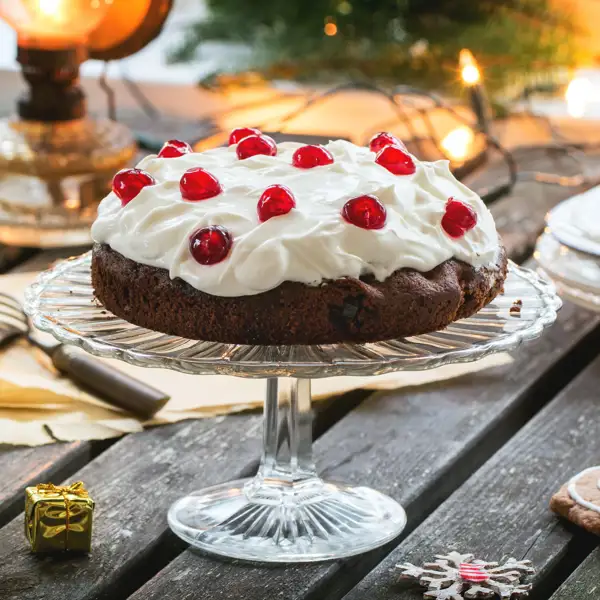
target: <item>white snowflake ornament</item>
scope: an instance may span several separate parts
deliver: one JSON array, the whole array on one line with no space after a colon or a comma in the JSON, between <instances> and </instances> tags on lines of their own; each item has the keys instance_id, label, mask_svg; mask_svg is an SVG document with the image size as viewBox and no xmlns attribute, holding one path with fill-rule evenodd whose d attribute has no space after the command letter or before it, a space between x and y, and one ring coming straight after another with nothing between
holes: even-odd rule
<instances>
[{"instance_id":1,"label":"white snowflake ornament","mask_svg":"<svg viewBox=\"0 0 600 600\"><path fill-rule=\"evenodd\" d=\"M445 556L436 556L436 561L432 563L425 563L423 567L417 567L409 563L397 565L403 579L415 581L427 589L423 597L432 600L460 600L491 599L514 600L526 597L533 586L521 582L526 575L533 574L534 570L529 560L519 561L511 557L501 565L497 563L475 560L472 554L461 554L457 552L451 552Z\"/></svg>"}]
</instances>

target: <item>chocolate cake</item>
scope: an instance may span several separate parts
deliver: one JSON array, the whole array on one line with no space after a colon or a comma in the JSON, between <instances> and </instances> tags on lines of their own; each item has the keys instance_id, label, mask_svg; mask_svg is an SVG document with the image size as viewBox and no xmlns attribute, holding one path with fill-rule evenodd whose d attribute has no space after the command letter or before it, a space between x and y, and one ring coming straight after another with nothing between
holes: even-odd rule
<instances>
[{"instance_id":1,"label":"chocolate cake","mask_svg":"<svg viewBox=\"0 0 600 600\"><path fill-rule=\"evenodd\" d=\"M167 270L140 264L124 257L107 246L96 244L93 251L92 280L97 297L108 310L126 320L147 328L187 338L230 343L269 345L320 344L343 342L368 342L408 336L442 329L453 321L470 316L491 301L501 290L506 271L506 256L502 251L496 269L476 269L452 258L424 274L410 268L398 270L381 283L370 276L325 282L316 287L294 282L285 282L276 288L257 295L234 297L219 297L201 292L180 279L171 280Z\"/></svg>"},{"instance_id":2,"label":"chocolate cake","mask_svg":"<svg viewBox=\"0 0 600 600\"><path fill-rule=\"evenodd\" d=\"M508 263L489 212L475 193L455 180L445 163L418 162L393 135L376 136L367 149L340 140L323 147L286 143L278 145L255 130L235 130L229 147L196 153L179 141L168 142L158 156L148 157L137 167L116 174L112 192L101 204L93 235L92 281L97 299L116 316L147 328L187 338L238 344L317 344L377 341L435 331L478 311L502 291Z\"/></svg>"}]
</instances>

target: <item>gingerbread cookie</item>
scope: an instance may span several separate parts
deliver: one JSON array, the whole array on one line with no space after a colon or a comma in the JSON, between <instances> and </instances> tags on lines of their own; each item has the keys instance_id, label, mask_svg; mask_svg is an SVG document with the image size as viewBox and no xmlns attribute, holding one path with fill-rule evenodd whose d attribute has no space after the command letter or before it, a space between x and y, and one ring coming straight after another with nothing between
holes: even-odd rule
<instances>
[{"instance_id":1,"label":"gingerbread cookie","mask_svg":"<svg viewBox=\"0 0 600 600\"><path fill-rule=\"evenodd\" d=\"M576 475L551 498L550 506L553 511L591 532L600 535L600 466L596 466L587 469Z\"/></svg>"}]
</instances>

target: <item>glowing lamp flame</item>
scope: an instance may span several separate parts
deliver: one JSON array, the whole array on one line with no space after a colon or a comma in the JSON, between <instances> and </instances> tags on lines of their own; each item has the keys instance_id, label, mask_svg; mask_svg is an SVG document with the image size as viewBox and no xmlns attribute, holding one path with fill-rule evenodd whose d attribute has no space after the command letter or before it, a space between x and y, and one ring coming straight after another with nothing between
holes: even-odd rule
<instances>
[{"instance_id":1,"label":"glowing lamp flame","mask_svg":"<svg viewBox=\"0 0 600 600\"><path fill-rule=\"evenodd\" d=\"M105 15L112 0L0 0L0 19L6 20L17 32L19 45L23 47L35 47L44 49L61 48L68 48L78 44L84 44L88 34L97 26Z\"/></svg>"},{"instance_id":2,"label":"glowing lamp flame","mask_svg":"<svg viewBox=\"0 0 600 600\"><path fill-rule=\"evenodd\" d=\"M45 17L55 18L61 14L61 8L62 0L38 0L38 9L39 13Z\"/></svg>"},{"instance_id":3,"label":"glowing lamp flame","mask_svg":"<svg viewBox=\"0 0 600 600\"><path fill-rule=\"evenodd\" d=\"M469 155L474 142L474 134L472 129L466 126L459 126L448 133L443 139L440 144L442 148L450 159L457 162L465 160Z\"/></svg>"},{"instance_id":4,"label":"glowing lamp flame","mask_svg":"<svg viewBox=\"0 0 600 600\"><path fill-rule=\"evenodd\" d=\"M472 86L480 82L481 78L481 74L476 61L472 53L467 49L461 49L459 56L459 62L462 80L465 85Z\"/></svg>"},{"instance_id":5,"label":"glowing lamp flame","mask_svg":"<svg viewBox=\"0 0 600 600\"><path fill-rule=\"evenodd\" d=\"M583 117L586 111L587 105L593 91L593 86L589 79L583 77L579 77L572 80L569 84L566 91L565 96L568 114L574 118L579 118Z\"/></svg>"}]
</instances>

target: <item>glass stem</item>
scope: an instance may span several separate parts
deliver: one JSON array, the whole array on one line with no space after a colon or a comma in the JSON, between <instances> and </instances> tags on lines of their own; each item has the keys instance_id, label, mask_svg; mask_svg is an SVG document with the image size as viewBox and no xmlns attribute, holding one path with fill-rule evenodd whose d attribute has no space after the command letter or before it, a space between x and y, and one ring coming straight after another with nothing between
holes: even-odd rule
<instances>
[{"instance_id":1,"label":"glass stem","mask_svg":"<svg viewBox=\"0 0 600 600\"><path fill-rule=\"evenodd\" d=\"M264 414L263 452L260 469L256 477L249 485L247 492L259 495L268 494L269 489L278 495L293 487L320 484L312 456L312 421L310 380L293 378L273 378L268 380Z\"/></svg>"}]
</instances>

